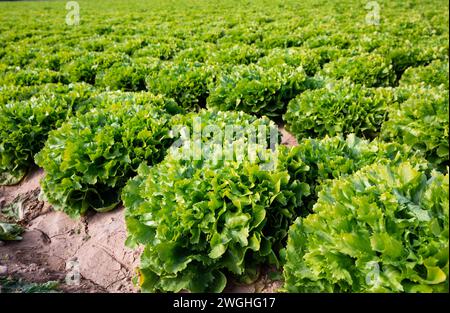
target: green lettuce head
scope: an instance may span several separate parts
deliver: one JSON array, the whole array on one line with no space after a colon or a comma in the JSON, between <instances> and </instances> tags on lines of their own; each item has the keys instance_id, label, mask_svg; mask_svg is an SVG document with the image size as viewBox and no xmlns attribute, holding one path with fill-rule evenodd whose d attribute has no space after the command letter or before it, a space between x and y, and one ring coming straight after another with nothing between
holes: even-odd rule
<instances>
[{"instance_id":1,"label":"green lettuce head","mask_svg":"<svg viewBox=\"0 0 450 313\"><path fill-rule=\"evenodd\" d=\"M408 161L395 166L377 164L371 165L348 177L336 180L323 188L313 209L314 213L304 218L298 218L290 228L286 255L287 261L284 268L285 290L289 292L448 292L449 254L449 176L434 171L430 174L427 170L411 165Z\"/></svg>"},{"instance_id":2,"label":"green lettuce head","mask_svg":"<svg viewBox=\"0 0 450 313\"><path fill-rule=\"evenodd\" d=\"M178 154L183 147L171 151L162 162L153 167L141 165L135 178L129 181L123 191L122 196L126 209L126 222L129 235L127 243L132 246L141 244L145 246L140 265L140 284L142 291L172 291L189 290L193 292L221 292L226 285L226 276L231 275L243 281L253 280L258 272L258 266L263 263L279 264L279 251L287 234L287 229L296 216L296 209L301 205L301 198L309 193L308 185L292 180L286 167L285 146L278 148L279 157L273 159L274 165L273 169L266 169L261 159L242 158L211 160L203 157L197 160L180 158ZM237 121L240 125L274 123L237 112L225 112L215 113L203 111L196 116L207 116L210 124L223 125L224 121ZM308 170L300 162L296 164L297 171ZM246 145L246 140L241 138L240 143ZM202 124L200 128L205 129L206 124Z\"/></svg>"}]
</instances>

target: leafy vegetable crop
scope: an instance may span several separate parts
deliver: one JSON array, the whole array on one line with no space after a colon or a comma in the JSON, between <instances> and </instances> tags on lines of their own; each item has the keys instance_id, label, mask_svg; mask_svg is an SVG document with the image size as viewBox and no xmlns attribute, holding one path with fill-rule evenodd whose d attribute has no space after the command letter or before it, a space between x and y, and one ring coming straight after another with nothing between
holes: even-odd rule
<instances>
[{"instance_id":1,"label":"leafy vegetable crop","mask_svg":"<svg viewBox=\"0 0 450 313\"><path fill-rule=\"evenodd\" d=\"M69 25L70 13L58 2L0 1L0 185L17 184L36 163L46 171L41 184L42 195L53 207L76 217L90 210L107 211L124 199L129 245L143 245L140 281L142 291L222 291L227 280L248 283L256 278L260 269L283 266L288 229L297 217L301 217L291 229L291 238L287 249L286 291L448 291L448 282L442 282L442 272L448 277L447 253L433 254L440 240L436 225L414 220L405 208L417 206L430 212L441 206L430 202L448 200L448 192L418 204L432 185L442 181L449 165L448 126L448 90L449 30L448 1L383 1L378 21L376 4L366 1L270 0L235 1L187 0L179 1L109 0L106 6L94 1L78 0L81 20L77 25ZM346 242L333 227L322 233L325 226L355 218L349 227L357 233L372 232L371 224L362 224L362 219L381 210L387 234L413 252L395 258L381 251L379 237L371 247L351 246L359 255L347 257L333 255ZM369 172L385 172L387 168L398 178L415 171L430 181L425 184L406 183L407 195L384 176L372 184ZM287 148L271 136L278 131L253 135L251 130L284 128L297 138L298 146ZM300 257L307 247L316 254L310 264ZM375 211L351 213L355 206L351 199ZM294 235L304 226L308 220L308 237ZM358 259L364 253L379 262L365 266L366 258ZM448 214L437 218L442 230L448 223ZM386 213L396 203L403 208L392 216ZM375 287L372 283L376 267L382 274ZM356 192L348 202L341 191ZM303 277L319 274L320 281ZM334 198L342 207L326 202ZM271 140L270 149L260 143ZM320 207L320 222L314 223Z\"/></svg>"},{"instance_id":2,"label":"leafy vegetable crop","mask_svg":"<svg viewBox=\"0 0 450 313\"><path fill-rule=\"evenodd\" d=\"M342 57L335 61L325 65L324 70L324 75L329 76L335 79L348 79L354 83L363 85L367 87L374 87L391 86L396 78L395 74L392 69L392 66L388 60L376 54L361 54L361 55L349 57Z\"/></svg>"},{"instance_id":3,"label":"leafy vegetable crop","mask_svg":"<svg viewBox=\"0 0 450 313\"><path fill-rule=\"evenodd\" d=\"M408 146L395 143L386 143L381 141L375 140L371 142L357 137L353 133L344 138L340 136L330 137L326 137L322 139L304 139L300 141L298 145L289 150L286 157L286 161L290 176L309 185L310 193L303 201L308 210L302 210L302 213L309 213L317 199L317 195L324 185L330 183L333 179L337 179L352 174L365 166L376 163L395 164L409 160L418 165L427 166L427 161L419 154L415 152ZM299 164L302 171L297 172L297 164ZM307 171L303 170L304 164L308 167Z\"/></svg>"},{"instance_id":4,"label":"leafy vegetable crop","mask_svg":"<svg viewBox=\"0 0 450 313\"><path fill-rule=\"evenodd\" d=\"M43 147L48 135L49 131L56 128L69 116L78 110L82 110L87 107L86 100L92 92L87 85L73 85L68 88L62 88L56 92L52 92L38 96L34 96L29 99L21 101L12 101L0 106L0 185L6 185L15 184L19 182L26 173L29 167L33 165L33 159L35 154Z\"/></svg>"},{"instance_id":5,"label":"leafy vegetable crop","mask_svg":"<svg viewBox=\"0 0 450 313\"><path fill-rule=\"evenodd\" d=\"M285 290L292 292L448 292L449 243L448 202L449 195L448 176L437 172L428 173L413 166L408 161L395 166L374 164L346 178L335 180L320 192L318 201L313 209L314 213L304 218L298 218L290 229L287 250L287 261L284 268Z\"/></svg>"},{"instance_id":6,"label":"leafy vegetable crop","mask_svg":"<svg viewBox=\"0 0 450 313\"><path fill-rule=\"evenodd\" d=\"M449 145L448 141L449 129L449 105L448 90L441 88L414 88L407 100L389 108L389 112L388 121L383 125L382 134L383 138L407 144L419 151L423 152L428 160L438 167L442 169L448 166L449 154Z\"/></svg>"},{"instance_id":7,"label":"leafy vegetable crop","mask_svg":"<svg viewBox=\"0 0 450 313\"><path fill-rule=\"evenodd\" d=\"M293 67L282 64L266 68L255 65L241 66L236 66L230 74L226 73L218 78L218 83L213 87L207 100L208 107L223 110L236 110L259 115L278 116L282 113L288 101L293 98L299 93L305 90L309 81L305 71L300 67Z\"/></svg>"},{"instance_id":8,"label":"leafy vegetable crop","mask_svg":"<svg viewBox=\"0 0 450 313\"><path fill-rule=\"evenodd\" d=\"M301 202L301 197L309 192L308 186L295 180L291 180L283 158L279 158L273 171L262 168L260 158L254 163L248 158L241 160L220 160L216 162L203 158L198 160L178 158L173 150L162 162L152 168L144 164L138 169L138 176L128 182L122 195L126 209L126 221L129 234L128 245L144 244L145 248L141 257L140 274L140 286L143 291L179 291L185 289L195 292L206 291L221 291L225 286L226 274L230 273L242 280L254 279L259 264L266 263L279 264L279 251L288 226L296 216L295 210ZM217 115L203 112L209 115L211 123L218 125L235 117L238 113L221 113ZM240 114L239 122L243 125L249 123L259 124L261 121L250 116ZM301 171L301 165L297 163L297 171ZM240 144L245 144L246 139L241 139Z\"/></svg>"},{"instance_id":9,"label":"leafy vegetable crop","mask_svg":"<svg viewBox=\"0 0 450 313\"><path fill-rule=\"evenodd\" d=\"M181 106L187 109L197 109L205 107L206 101L208 94L208 84L213 81L214 75L213 68L197 62L190 63L188 62L181 62L176 64L170 63L162 63L155 67L149 74L146 79L147 89L152 92L162 94L175 99Z\"/></svg>"},{"instance_id":10,"label":"leafy vegetable crop","mask_svg":"<svg viewBox=\"0 0 450 313\"><path fill-rule=\"evenodd\" d=\"M399 84L403 85L418 84L433 86L438 86L443 85L448 91L449 87L449 65L448 61L435 60L427 66L413 67L409 67L403 74Z\"/></svg>"},{"instance_id":11,"label":"leafy vegetable crop","mask_svg":"<svg viewBox=\"0 0 450 313\"><path fill-rule=\"evenodd\" d=\"M314 90L308 90L289 102L286 113L283 117L287 124L288 129L299 139L306 137L322 137L326 135L332 136L337 135L346 135L352 133L362 137L374 138L378 133L387 115L387 109L395 100L393 90L388 88L370 88L345 82L337 82L335 83L330 83L323 88Z\"/></svg>"}]
</instances>

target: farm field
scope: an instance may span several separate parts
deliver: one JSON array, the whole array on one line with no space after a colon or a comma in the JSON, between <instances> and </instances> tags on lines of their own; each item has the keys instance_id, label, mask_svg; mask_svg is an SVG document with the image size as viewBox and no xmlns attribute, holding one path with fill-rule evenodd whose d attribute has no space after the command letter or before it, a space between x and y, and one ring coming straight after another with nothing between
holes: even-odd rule
<instances>
[{"instance_id":1,"label":"farm field","mask_svg":"<svg viewBox=\"0 0 450 313\"><path fill-rule=\"evenodd\" d=\"M146 1L142 0L82 1L0 1L0 292L323 292L449 292L449 24L448 2L438 0L416 1L230 0Z\"/></svg>"}]
</instances>

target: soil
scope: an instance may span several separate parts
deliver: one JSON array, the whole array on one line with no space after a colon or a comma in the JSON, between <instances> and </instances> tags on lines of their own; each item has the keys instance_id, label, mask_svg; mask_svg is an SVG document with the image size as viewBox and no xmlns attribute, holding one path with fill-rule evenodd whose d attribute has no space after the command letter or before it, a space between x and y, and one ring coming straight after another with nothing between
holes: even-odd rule
<instances>
[{"instance_id":1,"label":"soil","mask_svg":"<svg viewBox=\"0 0 450 313\"><path fill-rule=\"evenodd\" d=\"M54 211L50 205L39 199L40 188L39 181L44 175L43 169L33 169L20 183L14 186L0 186L0 210L12 206L20 212L20 224L26 228L23 239L19 241L0 242L0 276L20 278L28 282L36 282L41 283L54 280L59 282L59 289L64 292L138 292L138 288L133 283L141 252L139 249L131 250L125 246L126 230L122 206L108 213L91 214L77 220L71 218L62 212ZM249 285L241 285L230 283L224 292L275 292L281 285L280 281L268 279L268 273L264 273L257 281ZM290 146L297 144L296 139L283 128L279 128L283 136L282 143Z\"/></svg>"},{"instance_id":2,"label":"soil","mask_svg":"<svg viewBox=\"0 0 450 313\"><path fill-rule=\"evenodd\" d=\"M282 141L281 143L287 146L297 146L298 144L297 139L291 134L286 130L284 126L280 126L279 129L279 130L282 135Z\"/></svg>"}]
</instances>

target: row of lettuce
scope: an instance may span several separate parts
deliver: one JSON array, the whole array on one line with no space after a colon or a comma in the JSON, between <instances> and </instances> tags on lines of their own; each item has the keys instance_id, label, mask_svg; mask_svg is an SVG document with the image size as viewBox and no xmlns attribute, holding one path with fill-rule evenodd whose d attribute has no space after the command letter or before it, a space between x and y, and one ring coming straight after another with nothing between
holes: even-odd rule
<instances>
[{"instance_id":1,"label":"row of lettuce","mask_svg":"<svg viewBox=\"0 0 450 313\"><path fill-rule=\"evenodd\" d=\"M256 279L262 266L272 265L283 269L285 292L448 292L449 275L448 96L448 18L439 12L440 5L392 2L383 5L383 23L375 27L364 22L366 12L349 0L305 8L296 2L285 1L252 9L227 0L206 8L175 5L167 15L169 3L131 15L106 7L83 11L83 22L76 28L65 27L64 21L48 29L48 13L59 19L49 2L48 11L34 17L27 28L16 30L16 15L6 16L0 28L0 142L0 184L17 184L32 166L39 165L46 172L41 184L43 199L74 218L91 211L106 212L124 202L129 247L144 246L139 267L139 284L142 291L222 291L229 280L247 283ZM245 154L243 158L208 159L216 144L226 144L230 141L203 138L205 150L198 159L184 158L186 146L172 146L179 139L173 127L184 125L193 128L195 118L201 118L200 132L207 132L209 125L276 128L274 121L283 121L299 143L295 148L277 145L275 150L258 147L256 160ZM0 240L20 239L21 226L0 222ZM230 138L233 147L246 147L252 144L249 136ZM83 2L83 9L96 5Z\"/></svg>"},{"instance_id":2,"label":"row of lettuce","mask_svg":"<svg viewBox=\"0 0 450 313\"><path fill-rule=\"evenodd\" d=\"M367 87L347 80L309 79L299 71L292 75L298 82L289 82L289 88L281 84L275 85L273 90L259 85L253 73L245 73L249 75L242 84L228 81L224 81L219 91L208 104L209 108L215 110L243 110L261 105L266 113L275 112L287 102L287 110L283 117L289 131L300 140L305 137L320 138L326 135L332 136L353 133L360 137L369 138L379 137L384 140L405 143L423 152L428 160L441 169L448 165L449 148L448 143L448 61L446 62L447 87L439 77L433 74L433 64L426 67L408 70L404 73L411 83L401 83L399 87ZM87 113L93 111L123 102L137 105L154 101L153 94L146 92L137 93L114 91L101 91L86 83L76 83L68 85L50 84L26 87L8 86L0 87L0 132L1 136L0 149L0 183L5 184L14 184L21 180L33 162L35 154L41 150L50 131L57 128L72 117L78 122ZM179 96L174 98L169 109L175 112L190 111L183 103L196 103L185 90L193 91L188 86L172 84L179 89ZM247 85L255 85L262 91L262 95L244 90ZM163 84L168 88L172 85L168 82ZM86 127L82 124L70 127ZM424 77L432 77L427 82ZM237 104L237 108L232 106L232 102ZM88 128L96 126L89 124Z\"/></svg>"},{"instance_id":3,"label":"row of lettuce","mask_svg":"<svg viewBox=\"0 0 450 313\"><path fill-rule=\"evenodd\" d=\"M303 91L322 87L322 80L344 80L367 87L394 87L407 84L424 82L433 85L445 85L448 89L448 49L436 50L434 45L416 54L409 55L402 53L397 62L391 57L372 52L360 54L356 52L343 56L329 56L328 46L324 51L294 47L272 49L268 54L247 64L207 63L186 58L175 61L166 61L145 57L140 60L135 60L119 55L102 53L86 53L67 64L61 72L27 66L7 66L1 62L0 86L38 86L44 84L88 83L100 90L147 91L157 94L163 94L174 99L186 109L197 109L205 106L229 110L240 110L253 114L280 117L288 108L288 102ZM343 54L340 49L336 54Z\"/></svg>"},{"instance_id":4,"label":"row of lettuce","mask_svg":"<svg viewBox=\"0 0 450 313\"><path fill-rule=\"evenodd\" d=\"M26 29L16 30L17 18L4 16L5 23L0 26L0 86L32 87L47 84L87 83L99 90L146 91L171 97L187 110L203 107L238 110L252 114L280 117L288 110L288 102L303 91L322 87L322 80L344 80L367 87L395 87L402 84L422 83L448 86L448 31L446 27L449 18L440 13L436 5L422 4L424 13L416 8L409 8L411 15L403 14L402 4L384 4L385 23L375 27L366 23L363 6L348 2L334 3L316 11L315 6L299 9L297 3L272 4L255 13L251 6L228 12L230 2L226 1L210 13L211 8L171 8L172 16L156 5L154 11L137 14L132 17L102 8L103 24L99 16L90 16L76 29L57 24L51 31L43 25L48 21L37 18ZM333 13L330 19L325 12Z\"/></svg>"}]
</instances>

